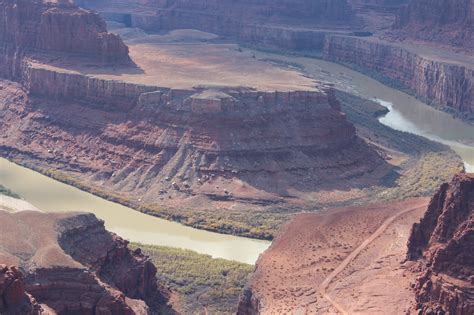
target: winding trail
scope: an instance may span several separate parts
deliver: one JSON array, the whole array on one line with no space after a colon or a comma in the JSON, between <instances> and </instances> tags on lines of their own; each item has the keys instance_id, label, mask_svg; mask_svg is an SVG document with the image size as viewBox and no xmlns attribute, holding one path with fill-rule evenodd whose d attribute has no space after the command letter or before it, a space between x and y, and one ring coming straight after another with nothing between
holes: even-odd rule
<instances>
[{"instance_id":1,"label":"winding trail","mask_svg":"<svg viewBox=\"0 0 474 315\"><path fill-rule=\"evenodd\" d=\"M403 215L409 212L417 210L421 208L425 208L427 205L425 202L424 204L409 208L401 211L395 215L386 219L379 228L358 247L346 257L336 269L323 281L319 287L319 292L326 300L330 302L333 307L340 313L344 315L350 314L338 303L328 295L327 290L332 281L356 258L357 258L362 251L370 244L376 239L396 220Z\"/></svg>"}]
</instances>

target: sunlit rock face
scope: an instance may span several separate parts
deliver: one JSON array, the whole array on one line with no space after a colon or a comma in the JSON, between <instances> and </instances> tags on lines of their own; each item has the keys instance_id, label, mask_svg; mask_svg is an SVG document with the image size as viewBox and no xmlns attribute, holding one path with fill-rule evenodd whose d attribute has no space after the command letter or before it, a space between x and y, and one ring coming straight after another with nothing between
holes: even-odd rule
<instances>
[{"instance_id":1,"label":"sunlit rock face","mask_svg":"<svg viewBox=\"0 0 474 315\"><path fill-rule=\"evenodd\" d=\"M372 39L334 35L327 37L324 50L324 57L334 62L348 63L369 71L373 71L414 92L424 99L431 100L435 106L449 108L465 113L474 113L474 68L460 63L448 63L438 59L433 59L425 54L420 54L408 47Z\"/></svg>"},{"instance_id":2,"label":"sunlit rock face","mask_svg":"<svg viewBox=\"0 0 474 315\"><path fill-rule=\"evenodd\" d=\"M470 314L474 312L474 254L474 174L460 174L455 177L451 183L442 185L430 202L427 212L420 222L414 225L408 244L408 258L414 260L420 260L422 274L417 280L415 289L418 303L423 314L437 313L464 314Z\"/></svg>"},{"instance_id":3,"label":"sunlit rock face","mask_svg":"<svg viewBox=\"0 0 474 315\"><path fill-rule=\"evenodd\" d=\"M29 52L68 53L91 58L106 62L129 62L128 49L118 36L108 33L104 21L96 14L84 9L79 8L69 3L53 3L40 1L14 0L2 0L0 4L0 48L3 53L13 58L17 58L20 53Z\"/></svg>"},{"instance_id":4,"label":"sunlit rock face","mask_svg":"<svg viewBox=\"0 0 474 315\"><path fill-rule=\"evenodd\" d=\"M43 306L59 314L74 312L75 313L88 314L96 312L118 314L138 314L155 313L159 308L166 307L169 291L157 287L156 268L147 257L138 250L133 251L127 248L128 242L105 230L104 223L91 214L48 214L37 211L26 211L11 213L0 210L1 223L9 226L3 226L0 235L0 260L13 267L0 266L0 311L4 314L51 314L42 310ZM28 231L28 238L23 234Z\"/></svg>"}]
</instances>

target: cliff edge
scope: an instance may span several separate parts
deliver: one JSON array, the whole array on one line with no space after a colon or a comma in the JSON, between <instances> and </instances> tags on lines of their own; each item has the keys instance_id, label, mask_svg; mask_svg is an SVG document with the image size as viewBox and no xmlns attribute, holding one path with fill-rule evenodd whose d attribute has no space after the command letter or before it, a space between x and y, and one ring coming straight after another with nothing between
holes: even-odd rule
<instances>
[{"instance_id":1,"label":"cliff edge","mask_svg":"<svg viewBox=\"0 0 474 315\"><path fill-rule=\"evenodd\" d=\"M442 185L439 190L432 199L424 216L419 223L414 224L408 244L408 260L419 260L419 267L422 271L422 275L417 279L416 288L416 296L419 308L423 314L473 314L474 308L474 174L460 174L455 176L451 183Z\"/></svg>"},{"instance_id":2,"label":"cliff edge","mask_svg":"<svg viewBox=\"0 0 474 315\"><path fill-rule=\"evenodd\" d=\"M55 53L65 53L95 59L109 63L121 63L130 61L127 47L118 36L107 32L105 22L95 13L65 2L52 3L39 0L1 0L0 5L0 51L8 53L15 56L19 53L36 53L40 52Z\"/></svg>"},{"instance_id":3,"label":"cliff edge","mask_svg":"<svg viewBox=\"0 0 474 315\"><path fill-rule=\"evenodd\" d=\"M136 314L159 313L166 309L170 292L157 286L156 268L147 257L138 250L133 251L128 249L126 241L104 229L104 223L91 214L48 214L37 211L26 211L11 213L0 210L0 220L2 227L0 234L0 262L5 265L0 266L0 293L3 297L0 307L1 314L41 314L43 306L57 313L106 314Z\"/></svg>"}]
</instances>

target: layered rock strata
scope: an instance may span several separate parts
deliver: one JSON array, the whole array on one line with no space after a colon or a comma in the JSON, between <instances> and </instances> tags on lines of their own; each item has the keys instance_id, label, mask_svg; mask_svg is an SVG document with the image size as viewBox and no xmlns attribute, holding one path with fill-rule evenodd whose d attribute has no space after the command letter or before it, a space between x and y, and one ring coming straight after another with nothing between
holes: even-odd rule
<instances>
[{"instance_id":1,"label":"layered rock strata","mask_svg":"<svg viewBox=\"0 0 474 315\"><path fill-rule=\"evenodd\" d=\"M354 127L346 121L331 88L321 86L321 91L307 92L261 92L245 89L207 89L183 90L163 89L145 92L148 88L111 81L101 81L79 76L70 76L54 73L50 75L29 75L30 96L14 84L5 84L2 118L7 123L1 126L2 132L10 136L1 140L3 153L26 154L38 161L52 161L60 168L79 172L81 177L109 189L140 195L143 200L158 202L169 196L190 197L197 194L214 198L250 200L278 200L282 197L297 196L299 191L312 191L338 184L342 180L357 179L361 186L368 179L365 175L378 167L384 168L385 162L356 135ZM83 84L85 89L73 90ZM114 101L122 97L126 102Z\"/></svg>"},{"instance_id":2,"label":"layered rock strata","mask_svg":"<svg viewBox=\"0 0 474 315\"><path fill-rule=\"evenodd\" d=\"M23 279L15 268L2 269L6 278L3 301L7 309L21 306L25 313L38 314L38 308L35 300L60 314L73 313L89 314L96 313L129 314L142 314L159 311L160 307L166 307L168 292L157 287L156 268L139 250L135 251L128 250L126 241L106 231L103 223L90 214L49 214L33 211L10 213L0 211L1 220L6 226L1 229L0 261L17 266L25 274Z\"/></svg>"},{"instance_id":3,"label":"layered rock strata","mask_svg":"<svg viewBox=\"0 0 474 315\"><path fill-rule=\"evenodd\" d=\"M364 39L346 36L329 36L326 41L323 55L329 60L353 65L362 70L371 72L390 80L403 88L409 89L421 97L432 102L439 107L449 108L469 114L474 113L474 67L469 63L472 58L467 56L464 62L451 61L433 55L428 52L417 52L410 48L373 39Z\"/></svg>"},{"instance_id":4,"label":"layered rock strata","mask_svg":"<svg viewBox=\"0 0 474 315\"><path fill-rule=\"evenodd\" d=\"M104 22L98 15L87 10L79 8L67 2L63 1L57 3L38 0L31 1L27 0L1 0L0 5L0 49L3 59L8 57L18 62L27 53L47 52L52 53L68 53L95 59L105 62L129 62L128 49L117 35L108 33ZM2 60L0 64L6 68L8 61Z\"/></svg>"},{"instance_id":5,"label":"layered rock strata","mask_svg":"<svg viewBox=\"0 0 474 315\"><path fill-rule=\"evenodd\" d=\"M417 300L422 314L469 314L474 313L474 174L460 174L455 177L451 183L442 185L429 204L427 212L420 222L414 225L411 234L408 244L408 258L412 260L420 260L419 264L423 274L418 279L415 287Z\"/></svg>"},{"instance_id":6,"label":"layered rock strata","mask_svg":"<svg viewBox=\"0 0 474 315\"><path fill-rule=\"evenodd\" d=\"M474 49L474 2L469 0L464 0L460 1L454 0L411 0L407 5L403 6L398 15L394 27L394 34L400 38L412 38L469 49Z\"/></svg>"}]
</instances>

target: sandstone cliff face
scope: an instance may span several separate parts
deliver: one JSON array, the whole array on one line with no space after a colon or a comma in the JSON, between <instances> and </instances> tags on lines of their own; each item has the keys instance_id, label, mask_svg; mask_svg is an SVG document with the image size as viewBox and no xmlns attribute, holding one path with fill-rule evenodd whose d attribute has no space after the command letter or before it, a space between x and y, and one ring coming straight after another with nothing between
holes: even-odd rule
<instances>
[{"instance_id":1,"label":"sandstone cliff face","mask_svg":"<svg viewBox=\"0 0 474 315\"><path fill-rule=\"evenodd\" d=\"M429 58L403 47L378 41L344 36L329 36L325 42L324 57L332 61L352 64L359 68L374 72L392 80L415 93L422 98L433 101L436 106L452 108L460 112L474 113L474 68L454 63L448 63Z\"/></svg>"},{"instance_id":2,"label":"sandstone cliff face","mask_svg":"<svg viewBox=\"0 0 474 315\"><path fill-rule=\"evenodd\" d=\"M403 7L398 14L396 22L394 26L395 32L398 36L418 39L436 42L470 49L474 48L474 2L470 0L412 0L409 4Z\"/></svg>"},{"instance_id":3,"label":"sandstone cliff face","mask_svg":"<svg viewBox=\"0 0 474 315\"><path fill-rule=\"evenodd\" d=\"M25 285L22 273L14 266L9 267L5 265L0 265L0 313L7 315L15 314L34 315L40 315L43 311L41 306L37 304L36 300L29 295L25 290Z\"/></svg>"},{"instance_id":4,"label":"sandstone cliff face","mask_svg":"<svg viewBox=\"0 0 474 315\"><path fill-rule=\"evenodd\" d=\"M454 314L473 314L474 308L474 174L460 174L455 177L451 183L443 185L432 199L425 215L420 222L414 225L408 244L408 258L413 260L423 258L420 263L423 273L417 280L416 289L417 300L420 308L424 314L443 314L447 313Z\"/></svg>"},{"instance_id":5,"label":"sandstone cliff face","mask_svg":"<svg viewBox=\"0 0 474 315\"><path fill-rule=\"evenodd\" d=\"M26 0L1 0L0 5L0 51L12 58L17 57L22 53L34 51L68 53L98 59L105 62L129 62L128 49L118 36L106 32L105 22L96 14L67 3L56 4L52 3L45 3L39 0L32 1Z\"/></svg>"},{"instance_id":6,"label":"sandstone cliff face","mask_svg":"<svg viewBox=\"0 0 474 315\"><path fill-rule=\"evenodd\" d=\"M92 216L85 216L82 218L72 217L61 221L60 228L59 243L65 252L69 254L72 258L88 268L101 278L103 281L124 293L128 297L146 301L148 305L154 306L156 308L167 303L166 297L159 290L157 286L156 276L157 269L149 259L138 249L134 251L129 250L127 246L128 242L114 234L108 233L104 233L104 227L103 223Z\"/></svg>"},{"instance_id":7,"label":"sandstone cliff face","mask_svg":"<svg viewBox=\"0 0 474 315\"><path fill-rule=\"evenodd\" d=\"M164 89L139 94L140 88L125 88L129 85L111 81L85 85L87 89L79 90L79 94L66 94L68 87L81 86L84 77L66 75L64 80L49 80L49 75L31 76L25 86L31 87L31 98L12 86L12 90L3 92L18 96L6 100L2 118L10 123L2 125L1 130L13 136L0 142L6 152L31 154L40 161L47 161L52 158L64 168L79 171L82 177L107 189L140 195L147 202L163 202L172 197L190 197L196 195L228 200L274 200L291 195L290 188L299 191L316 191L345 179L363 178L366 173L378 167L384 167L384 161L356 135L354 127L347 122L330 87L322 87L320 92L259 92L243 89L218 90L198 89L189 91ZM126 107L121 106L122 102L112 102L120 96L130 100ZM32 134L20 132L18 128L32 130ZM18 110L29 113L25 116L18 115ZM242 183L247 183L250 187L242 190ZM94 101L101 94L102 102Z\"/></svg>"},{"instance_id":8,"label":"sandstone cliff face","mask_svg":"<svg viewBox=\"0 0 474 315\"><path fill-rule=\"evenodd\" d=\"M29 211L14 213L0 212L1 222L9 226L2 227L0 234L0 260L19 267L23 271L24 279L15 268L9 270L2 267L4 277L0 276L0 291L5 298L2 307L13 310L20 308L26 312L20 314L37 314L38 307L35 300L60 314L144 314L150 312L156 312L167 304L168 291L157 288L156 269L150 260L138 251L130 252L125 241L105 230L103 222L89 214L47 214ZM29 230L28 237L23 234Z\"/></svg>"}]
</instances>

